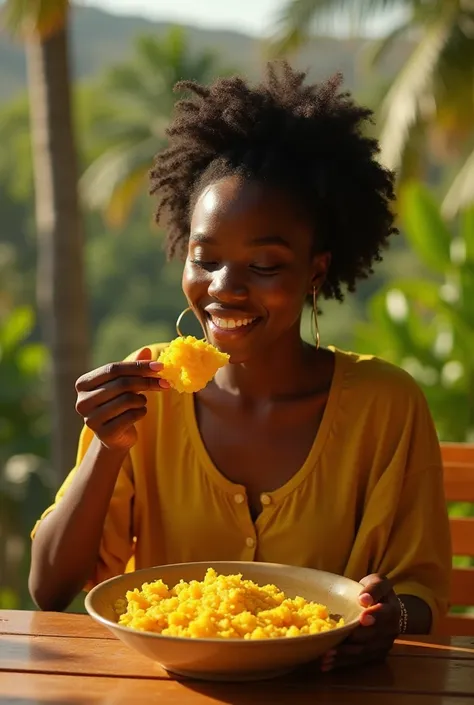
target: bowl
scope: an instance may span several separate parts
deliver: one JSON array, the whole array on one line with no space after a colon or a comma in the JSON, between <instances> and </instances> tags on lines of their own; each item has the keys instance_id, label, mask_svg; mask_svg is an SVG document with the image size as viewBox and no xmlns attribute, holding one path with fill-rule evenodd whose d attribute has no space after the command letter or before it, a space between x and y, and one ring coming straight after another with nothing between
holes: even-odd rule
<instances>
[{"instance_id":1,"label":"bowl","mask_svg":"<svg viewBox=\"0 0 474 705\"><path fill-rule=\"evenodd\" d=\"M347 578L323 571L285 565L254 562L231 562L217 561L167 565L144 569L118 576L103 582L92 589L86 597L85 606L91 617L106 627L125 644L157 662L169 673L201 680L228 681L259 680L279 676L316 659L345 639L357 626L363 609L358 600L362 585ZM242 574L244 579L249 579L260 585L274 584L292 598L297 596L326 605L331 615L344 617L345 625L319 634L258 640L172 637L148 632L142 632L118 624L114 606L117 599L124 598L127 591L159 579L172 586L180 581L203 580L208 567L214 568L218 574Z\"/></svg>"}]
</instances>

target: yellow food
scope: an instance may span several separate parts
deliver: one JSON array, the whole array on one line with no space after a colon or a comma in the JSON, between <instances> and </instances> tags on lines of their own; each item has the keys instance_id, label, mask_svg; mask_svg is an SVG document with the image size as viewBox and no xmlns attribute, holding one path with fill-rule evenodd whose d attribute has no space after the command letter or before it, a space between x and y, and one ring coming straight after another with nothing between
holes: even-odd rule
<instances>
[{"instance_id":1,"label":"yellow food","mask_svg":"<svg viewBox=\"0 0 474 705\"><path fill-rule=\"evenodd\" d=\"M229 355L221 352L215 347L203 340L199 340L192 336L175 338L161 353L157 360L165 365L159 376L169 382L172 388L181 393L186 392L191 393L196 392L204 388L212 378L220 367L224 366L229 360Z\"/></svg>"},{"instance_id":2,"label":"yellow food","mask_svg":"<svg viewBox=\"0 0 474 705\"><path fill-rule=\"evenodd\" d=\"M168 636L198 638L227 638L260 639L284 637L292 637L315 634L343 626L344 619L337 621L331 618L326 607L299 597L290 599L274 585L259 586L252 581L242 579L242 575L218 575L214 569L209 568L203 581L180 582L171 589L161 580L143 584L141 590L128 591L125 599L117 601L115 609L119 617L119 624L136 630L153 632Z\"/></svg>"}]
</instances>

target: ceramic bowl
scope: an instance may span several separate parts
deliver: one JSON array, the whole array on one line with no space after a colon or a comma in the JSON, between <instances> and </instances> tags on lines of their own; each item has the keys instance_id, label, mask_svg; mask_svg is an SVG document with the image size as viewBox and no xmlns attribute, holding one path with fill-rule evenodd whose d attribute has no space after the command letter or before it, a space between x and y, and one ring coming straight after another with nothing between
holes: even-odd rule
<instances>
[{"instance_id":1,"label":"ceramic bowl","mask_svg":"<svg viewBox=\"0 0 474 705\"><path fill-rule=\"evenodd\" d=\"M298 666L313 661L345 639L357 627L362 609L359 603L360 584L347 578L323 571L286 565L252 562L218 562L173 564L145 569L112 578L98 585L86 596L85 605L89 614L131 648L152 659L169 672L177 675L205 680L237 681L269 678L284 674ZM171 587L180 581L203 580L209 566L224 575L239 573L260 585L274 584L292 598L297 596L326 605L331 615L343 616L345 626L319 634L296 637L258 640L190 638L164 636L154 633L137 631L118 624L114 606L118 598L124 598L127 591L142 587L143 583L161 579Z\"/></svg>"}]
</instances>

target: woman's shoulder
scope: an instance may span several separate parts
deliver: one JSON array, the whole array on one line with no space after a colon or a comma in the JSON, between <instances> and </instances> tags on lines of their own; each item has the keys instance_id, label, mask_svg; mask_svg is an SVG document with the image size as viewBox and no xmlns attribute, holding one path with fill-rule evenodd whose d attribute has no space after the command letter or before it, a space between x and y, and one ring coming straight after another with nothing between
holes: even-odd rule
<instances>
[{"instance_id":1,"label":"woman's shoulder","mask_svg":"<svg viewBox=\"0 0 474 705\"><path fill-rule=\"evenodd\" d=\"M164 342L162 343L153 343L142 346L136 349L128 355L125 359L127 361L132 361L136 359L140 353L147 348L151 351L151 360L157 360L160 354L170 343L168 342Z\"/></svg>"},{"instance_id":2,"label":"woman's shoulder","mask_svg":"<svg viewBox=\"0 0 474 705\"><path fill-rule=\"evenodd\" d=\"M343 370L342 379L343 386L350 390L355 394L362 395L365 400L372 398L383 399L387 404L401 402L405 406L410 402L425 405L426 401L423 391L417 382L408 371L393 363L374 355L364 354L332 348Z\"/></svg>"}]
</instances>

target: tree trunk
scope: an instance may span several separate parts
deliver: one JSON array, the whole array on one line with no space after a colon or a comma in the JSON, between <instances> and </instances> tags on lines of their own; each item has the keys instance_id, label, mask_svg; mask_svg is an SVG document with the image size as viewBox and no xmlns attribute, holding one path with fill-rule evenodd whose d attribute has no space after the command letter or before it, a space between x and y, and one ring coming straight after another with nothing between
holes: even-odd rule
<instances>
[{"instance_id":1,"label":"tree trunk","mask_svg":"<svg viewBox=\"0 0 474 705\"><path fill-rule=\"evenodd\" d=\"M75 410L75 380L87 370L88 345L86 304L83 257L83 230L78 195L78 170L72 119L67 26L67 20L64 27L46 39L36 37L26 42L36 206L37 242L37 299L43 336L51 354L52 444L51 456L57 479L61 480L74 464L81 421Z\"/></svg>"}]
</instances>

